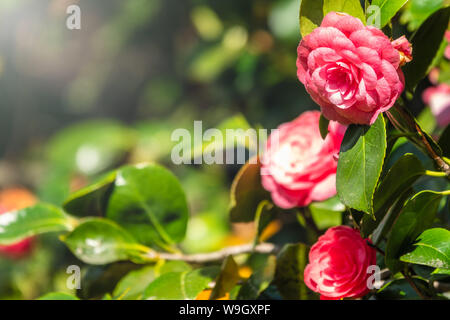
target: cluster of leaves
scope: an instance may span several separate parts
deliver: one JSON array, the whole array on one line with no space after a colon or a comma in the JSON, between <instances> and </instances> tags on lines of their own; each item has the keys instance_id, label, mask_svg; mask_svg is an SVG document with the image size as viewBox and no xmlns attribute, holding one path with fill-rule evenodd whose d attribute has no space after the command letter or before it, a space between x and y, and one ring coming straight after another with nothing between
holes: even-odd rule
<instances>
[{"instance_id":1,"label":"cluster of leaves","mask_svg":"<svg viewBox=\"0 0 450 320\"><path fill-rule=\"evenodd\" d=\"M55 195L50 192L59 188L47 189L42 199L65 199L62 205L46 203L1 215L0 224L0 244L10 244L24 238L50 232L60 232L60 238L75 256L84 263L99 266L84 277L91 279L91 285L82 289L77 295L82 298L127 299L194 299L207 289L209 299L316 299L317 295L311 292L303 283L303 274L307 261L308 248L324 230L335 225L352 224L379 249L378 266L391 270L391 276L382 288L371 293L377 298L416 298L420 296L445 297L434 291L433 281L450 281L450 245L448 191L449 183L445 176L434 170L434 159L429 157L431 151L447 164L450 151L449 138L450 130L430 132L441 137L437 142L421 128L426 126L417 122L403 105L407 105L419 82L439 57L443 35L449 20L450 8L440 7L420 24L410 40L414 45L414 60L405 70L408 92L400 101L401 105L388 115L401 125L395 127L382 114L372 126L349 126L342 144L337 171L337 197L296 210L283 211L272 204L268 193L261 187L259 163L245 164L234 179L231 190L230 222L235 223L253 223L255 230L253 244L254 252L224 257L223 261L197 262L181 252L178 245L186 235L189 216L186 195L176 177L163 166L150 163L123 166L104 174L93 183L74 192ZM121 162L132 145L140 144L133 132L109 122L101 127L96 123L55 138L49 149L50 166L61 170L53 174L67 176L75 168L85 174L97 174L110 168L111 163ZM366 10L371 3L380 5L382 26L389 36L394 27L390 21L407 1L367 1L364 9L358 0L303 0L300 9L300 24L303 37L318 26L326 12L343 11L366 21ZM282 243L282 249L263 253L256 252L271 222L287 213L296 218L308 235L301 243ZM72 294L50 293L42 299L77 299ZM249 277L242 270L246 267L253 271ZM321 119L322 129L326 127L326 119ZM79 136L80 131L87 135L89 140ZM223 128L229 128L231 123L225 123Z\"/></svg>"}]
</instances>

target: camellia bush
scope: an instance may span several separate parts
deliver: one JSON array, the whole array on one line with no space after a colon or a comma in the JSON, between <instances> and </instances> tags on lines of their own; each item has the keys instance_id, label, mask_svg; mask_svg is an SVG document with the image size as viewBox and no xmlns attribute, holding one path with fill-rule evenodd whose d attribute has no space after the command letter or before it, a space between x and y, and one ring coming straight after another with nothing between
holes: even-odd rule
<instances>
[{"instance_id":1,"label":"camellia bush","mask_svg":"<svg viewBox=\"0 0 450 320\"><path fill-rule=\"evenodd\" d=\"M134 267L126 272L111 286L95 298L103 299L375 299L450 299L450 221L448 200L450 193L450 136L448 106L436 106L439 126L429 129L425 122L414 118L411 108L412 101L421 95L418 84L431 73L441 72L435 87L446 86L447 46L445 34L449 24L450 8L444 3L419 24L411 36L402 33L395 17L408 0L366 1L364 8L358 0L302 0L300 11L301 40L298 47L297 74L299 80L321 111L309 111L280 126L265 142L265 150L241 168L231 185L229 219L232 224L248 223L254 230L254 239L248 243L228 246L218 251L192 254L183 252L179 245L185 236L190 216L185 192L176 176L163 166L153 163L127 164L105 174L97 181L70 194L62 206L32 201L23 206L0 208L0 251L12 255L23 255L35 237L44 233L60 233L59 238L83 264L104 266L128 260ZM279 216L306 232L303 240L293 243L273 243L266 240ZM41 297L45 299L79 299L74 294L54 292ZM423 96L428 104L440 102L429 92ZM127 144L127 136L117 139L117 144ZM62 147L61 153L72 152Z\"/></svg>"}]
</instances>

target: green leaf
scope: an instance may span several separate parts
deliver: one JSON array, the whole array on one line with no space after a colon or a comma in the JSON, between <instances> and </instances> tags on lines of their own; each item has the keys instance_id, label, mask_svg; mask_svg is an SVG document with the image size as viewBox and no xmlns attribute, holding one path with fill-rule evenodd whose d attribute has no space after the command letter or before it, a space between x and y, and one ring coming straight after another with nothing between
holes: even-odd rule
<instances>
[{"instance_id":1,"label":"green leaf","mask_svg":"<svg viewBox=\"0 0 450 320\"><path fill-rule=\"evenodd\" d=\"M150 283L163 274L170 272L179 272L190 271L191 267L183 261L169 261L161 265L159 264L148 266L144 266L143 268L129 272L126 276L122 278L116 286L113 293L114 297L119 298L122 300L139 300L142 298L144 290L148 287Z\"/></svg>"},{"instance_id":2,"label":"green leaf","mask_svg":"<svg viewBox=\"0 0 450 320\"><path fill-rule=\"evenodd\" d=\"M436 119L432 112L431 113L431 108L424 108L419 115L416 120L417 122L420 126L425 132L434 132L435 129L437 124Z\"/></svg>"},{"instance_id":3,"label":"green leaf","mask_svg":"<svg viewBox=\"0 0 450 320\"><path fill-rule=\"evenodd\" d=\"M394 273L400 270L401 264L398 260L420 234L431 226L436 215L442 195L442 194L431 191L422 191L417 194L407 202L397 219L390 233L387 243L385 253L385 259L387 267Z\"/></svg>"},{"instance_id":4,"label":"green leaf","mask_svg":"<svg viewBox=\"0 0 450 320\"><path fill-rule=\"evenodd\" d=\"M116 172L112 172L104 177L99 181L75 192L70 195L63 205L64 210L69 213L78 216L100 216L104 215L108 195L112 191L112 187L116 177Z\"/></svg>"},{"instance_id":5,"label":"green leaf","mask_svg":"<svg viewBox=\"0 0 450 320\"><path fill-rule=\"evenodd\" d=\"M164 248L169 245L180 242L184 237L186 230L188 215L188 208L185 194L177 178L168 170L158 165L152 164L143 164L134 166L127 166L118 170L114 188L109 199L106 216L118 223L128 231L141 243L148 245L157 245Z\"/></svg>"},{"instance_id":6,"label":"green leaf","mask_svg":"<svg viewBox=\"0 0 450 320\"><path fill-rule=\"evenodd\" d=\"M337 196L321 202L314 202L310 204L309 208L313 219L319 229L322 230L335 226L342 224L342 214L345 210L345 206L340 202Z\"/></svg>"},{"instance_id":7,"label":"green leaf","mask_svg":"<svg viewBox=\"0 0 450 320\"><path fill-rule=\"evenodd\" d=\"M231 188L230 220L233 222L250 222L254 220L257 209L261 201L266 199L270 199L270 194L262 187L260 170L261 166L259 160L254 165L251 160L242 167L234 179Z\"/></svg>"},{"instance_id":8,"label":"green leaf","mask_svg":"<svg viewBox=\"0 0 450 320\"><path fill-rule=\"evenodd\" d=\"M375 230L373 230L371 239L375 245L378 245L389 232L398 216L403 208L406 201L411 198L414 194L414 190L412 188L408 188L396 201L390 209L387 212L383 218L376 222L377 226ZM371 233L366 230L362 234L363 237L368 237L365 232Z\"/></svg>"},{"instance_id":9,"label":"green leaf","mask_svg":"<svg viewBox=\"0 0 450 320\"><path fill-rule=\"evenodd\" d=\"M282 250L278 256L276 269L275 273L274 282L278 289L284 299L292 300L307 299L308 297L308 290L304 282L304 269L307 263L308 248L303 244L287 244Z\"/></svg>"},{"instance_id":10,"label":"green leaf","mask_svg":"<svg viewBox=\"0 0 450 320\"><path fill-rule=\"evenodd\" d=\"M366 21L364 11L359 0L323 0L323 11L324 17L328 13L333 11L338 12L343 12L348 14L361 20L365 25Z\"/></svg>"},{"instance_id":11,"label":"green leaf","mask_svg":"<svg viewBox=\"0 0 450 320\"><path fill-rule=\"evenodd\" d=\"M450 269L450 231L442 228L435 228L424 231L417 239L413 245L414 249L400 258L401 261L416 264L424 265L436 268L441 268Z\"/></svg>"},{"instance_id":12,"label":"green leaf","mask_svg":"<svg viewBox=\"0 0 450 320\"><path fill-rule=\"evenodd\" d=\"M256 270L244 284L242 285L236 298L238 300L253 300L257 299L260 294L268 287L273 280L275 274L276 262L276 258L273 256L269 256L264 266Z\"/></svg>"},{"instance_id":13,"label":"green leaf","mask_svg":"<svg viewBox=\"0 0 450 320\"><path fill-rule=\"evenodd\" d=\"M448 125L443 132L440 137L439 142L440 147L441 147L443 152L443 156L447 157L448 159L450 156L450 125Z\"/></svg>"},{"instance_id":14,"label":"green leaf","mask_svg":"<svg viewBox=\"0 0 450 320\"><path fill-rule=\"evenodd\" d=\"M450 12L450 6L437 11L426 20L415 33L412 37L411 42L413 49L413 61L407 64L403 69L405 75L407 87L412 93L419 82L425 77L429 70L430 66L439 50L445 32L449 24Z\"/></svg>"},{"instance_id":15,"label":"green leaf","mask_svg":"<svg viewBox=\"0 0 450 320\"><path fill-rule=\"evenodd\" d=\"M359 0L302 0L301 2L299 19L300 25L300 32L303 38L304 37L309 34L320 25L325 15L332 11L339 12L344 12L360 19L364 24L366 21L364 11L360 4Z\"/></svg>"},{"instance_id":16,"label":"green leaf","mask_svg":"<svg viewBox=\"0 0 450 320\"><path fill-rule=\"evenodd\" d=\"M196 298L199 293L208 287L209 283L213 281L219 272L220 268L214 266L212 267L208 267L197 269L193 271L175 272L171 272L164 274L151 283L146 289L144 293L144 299L149 300L192 300Z\"/></svg>"},{"instance_id":17,"label":"green leaf","mask_svg":"<svg viewBox=\"0 0 450 320\"><path fill-rule=\"evenodd\" d=\"M379 185L374 195L374 217L368 216L364 216L361 224L363 236L366 237L376 228L397 198L398 198L421 176L425 173L425 169L419 159L414 155L409 153L402 156L390 169Z\"/></svg>"},{"instance_id":18,"label":"green leaf","mask_svg":"<svg viewBox=\"0 0 450 320\"><path fill-rule=\"evenodd\" d=\"M220 273L217 278L216 283L212 291L210 296L210 300L216 300L223 297L233 289L240 279L238 266L234 260L232 256L228 256L224 261L222 265Z\"/></svg>"},{"instance_id":19,"label":"green leaf","mask_svg":"<svg viewBox=\"0 0 450 320\"><path fill-rule=\"evenodd\" d=\"M450 276L450 269L444 269L439 268L435 269L432 273L432 275L439 275Z\"/></svg>"},{"instance_id":20,"label":"green leaf","mask_svg":"<svg viewBox=\"0 0 450 320\"><path fill-rule=\"evenodd\" d=\"M323 12L323 0L302 0L301 2L299 19L300 27L300 32L303 38L309 34L316 28L320 25L324 17Z\"/></svg>"},{"instance_id":21,"label":"green leaf","mask_svg":"<svg viewBox=\"0 0 450 320\"><path fill-rule=\"evenodd\" d=\"M380 18L380 26L376 26L381 29L389 23L390 21L396 14L409 0L373 0L372 5L379 7L379 11L375 11L373 14L379 13L379 17L372 15L371 18L374 19ZM369 14L367 17L369 21Z\"/></svg>"},{"instance_id":22,"label":"green leaf","mask_svg":"<svg viewBox=\"0 0 450 320\"><path fill-rule=\"evenodd\" d=\"M21 240L27 237L49 232L53 232L70 231L73 227L75 220L64 214L62 210L52 205L43 203L36 204L37 205L19 210L8 212L0 215L0 244L10 244Z\"/></svg>"},{"instance_id":23,"label":"green leaf","mask_svg":"<svg viewBox=\"0 0 450 320\"><path fill-rule=\"evenodd\" d=\"M322 139L326 140L325 139L328 134L328 129L329 123L330 121L321 114L319 121L319 126L320 132Z\"/></svg>"},{"instance_id":24,"label":"green leaf","mask_svg":"<svg viewBox=\"0 0 450 320\"><path fill-rule=\"evenodd\" d=\"M80 299L75 296L67 293L59 292L53 292L44 295L37 299L38 300L78 300Z\"/></svg>"},{"instance_id":25,"label":"green leaf","mask_svg":"<svg viewBox=\"0 0 450 320\"><path fill-rule=\"evenodd\" d=\"M373 197L381 172L384 160L386 149L386 131L384 119L382 113L372 126L354 125L350 125L346 132L341 146L337 171L337 180L336 185L338 194L342 203L351 208L371 214L373 214Z\"/></svg>"},{"instance_id":26,"label":"green leaf","mask_svg":"<svg viewBox=\"0 0 450 320\"><path fill-rule=\"evenodd\" d=\"M62 239L77 258L88 264L101 265L119 261L130 260L137 263L141 263L145 260L143 255L151 252L151 249L139 244L130 234L115 223L106 219L94 218L89 218L83 222L69 234L62 237Z\"/></svg>"},{"instance_id":27,"label":"green leaf","mask_svg":"<svg viewBox=\"0 0 450 320\"><path fill-rule=\"evenodd\" d=\"M155 273L155 266L151 265L152 266L145 266L141 269L130 271L126 276L121 279L114 289L113 296L121 300L140 300L143 294L143 292L150 283L158 277Z\"/></svg>"},{"instance_id":28,"label":"green leaf","mask_svg":"<svg viewBox=\"0 0 450 320\"><path fill-rule=\"evenodd\" d=\"M134 145L136 141L135 133L131 130L114 121L106 120L96 120L76 124L60 132L52 138L48 145L47 153L50 162L55 166L77 171L87 175L91 175L99 173L115 164L122 159L125 155Z\"/></svg>"}]
</instances>

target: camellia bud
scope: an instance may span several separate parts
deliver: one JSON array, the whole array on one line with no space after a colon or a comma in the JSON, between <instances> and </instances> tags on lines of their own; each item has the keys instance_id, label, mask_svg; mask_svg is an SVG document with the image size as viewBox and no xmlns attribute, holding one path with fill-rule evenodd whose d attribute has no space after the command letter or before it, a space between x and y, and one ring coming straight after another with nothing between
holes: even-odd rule
<instances>
[{"instance_id":1,"label":"camellia bud","mask_svg":"<svg viewBox=\"0 0 450 320\"><path fill-rule=\"evenodd\" d=\"M409 62L413 60L412 53L412 48L411 43L407 40L405 36L401 36L401 37L393 41L392 42L393 47L399 52L400 56L400 66L402 66Z\"/></svg>"}]
</instances>

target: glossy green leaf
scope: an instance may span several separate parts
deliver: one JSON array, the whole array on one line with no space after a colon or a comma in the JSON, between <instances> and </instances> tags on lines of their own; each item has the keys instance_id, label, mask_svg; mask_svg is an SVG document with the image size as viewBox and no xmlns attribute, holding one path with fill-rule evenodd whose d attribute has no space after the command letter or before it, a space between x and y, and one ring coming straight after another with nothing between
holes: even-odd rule
<instances>
[{"instance_id":1,"label":"glossy green leaf","mask_svg":"<svg viewBox=\"0 0 450 320\"><path fill-rule=\"evenodd\" d=\"M145 164L133 166L127 166L118 170L114 188L109 199L106 216L110 219L115 221L127 230L141 243L148 245L157 245L162 247L180 242L185 235L188 216L188 210L186 197L178 180L171 172L161 166L153 164Z\"/></svg>"},{"instance_id":2,"label":"glossy green leaf","mask_svg":"<svg viewBox=\"0 0 450 320\"><path fill-rule=\"evenodd\" d=\"M276 259L274 256L270 256L264 265L257 269L255 271L244 283L241 287L238 294L236 298L238 300L253 300L257 299L262 292L267 289L270 284L273 280L275 273L276 263Z\"/></svg>"},{"instance_id":3,"label":"glossy green leaf","mask_svg":"<svg viewBox=\"0 0 450 320\"><path fill-rule=\"evenodd\" d=\"M267 200L263 200L258 206L256 213L255 219L256 231L254 242L256 244L263 240L260 239L260 238L266 228L274 218L276 214L275 207L271 202Z\"/></svg>"},{"instance_id":4,"label":"glossy green leaf","mask_svg":"<svg viewBox=\"0 0 450 320\"><path fill-rule=\"evenodd\" d=\"M121 279L114 289L113 296L121 300L139 300L142 298L143 292L146 288L157 276L155 273L155 266L149 265L137 270L130 271L126 276Z\"/></svg>"},{"instance_id":5,"label":"glossy green leaf","mask_svg":"<svg viewBox=\"0 0 450 320\"><path fill-rule=\"evenodd\" d=\"M208 267L197 269L192 271L178 272L170 272L161 276L151 283L146 289L144 293L144 299L151 300L194 300L200 292L207 288L210 283L215 279L221 268L214 267Z\"/></svg>"},{"instance_id":6,"label":"glossy green leaf","mask_svg":"<svg viewBox=\"0 0 450 320\"><path fill-rule=\"evenodd\" d=\"M81 288L77 292L77 296L84 300L99 299L103 297L108 293L111 293L122 278L132 271L140 268L143 266L127 261L113 263L105 265L87 265L82 267Z\"/></svg>"},{"instance_id":7,"label":"glossy green leaf","mask_svg":"<svg viewBox=\"0 0 450 320\"><path fill-rule=\"evenodd\" d=\"M254 220L257 208L261 202L266 199L270 199L270 194L262 187L261 182L260 164L259 161L254 164L250 161L242 167L234 179L231 188L230 195L231 193L230 220L233 222L250 222Z\"/></svg>"},{"instance_id":8,"label":"glossy green leaf","mask_svg":"<svg viewBox=\"0 0 450 320\"><path fill-rule=\"evenodd\" d=\"M300 25L300 32L303 38L304 37L309 34L316 28L320 25L323 19L323 0L302 0L301 2L299 19Z\"/></svg>"},{"instance_id":9,"label":"glossy green leaf","mask_svg":"<svg viewBox=\"0 0 450 320\"><path fill-rule=\"evenodd\" d=\"M287 244L282 250L278 256L276 269L275 273L274 282L284 299L294 300L307 299L308 290L304 282L304 269L307 263L308 248L303 244Z\"/></svg>"},{"instance_id":10,"label":"glossy green leaf","mask_svg":"<svg viewBox=\"0 0 450 320\"><path fill-rule=\"evenodd\" d=\"M344 212L346 208L339 200L340 199L336 196L321 202L314 202L310 204L309 208L313 219L319 229L322 230L335 226L342 224L342 212Z\"/></svg>"},{"instance_id":11,"label":"glossy green leaf","mask_svg":"<svg viewBox=\"0 0 450 320\"><path fill-rule=\"evenodd\" d=\"M100 216L105 214L107 197L111 191L116 177L116 172L112 172L97 182L75 192L70 195L63 205L64 210L69 213L76 216Z\"/></svg>"},{"instance_id":12,"label":"glossy green leaf","mask_svg":"<svg viewBox=\"0 0 450 320\"><path fill-rule=\"evenodd\" d=\"M359 0L301 0L299 19L300 25L300 32L303 38L304 37L309 34L320 25L325 15L332 11L339 12L344 12L360 19L364 24L366 21L364 11L360 4Z\"/></svg>"},{"instance_id":13,"label":"glossy green leaf","mask_svg":"<svg viewBox=\"0 0 450 320\"><path fill-rule=\"evenodd\" d=\"M222 264L220 273L216 279L216 283L212 291L210 296L210 300L216 300L223 297L233 289L238 282L240 278L239 273L239 268L232 256L228 256Z\"/></svg>"},{"instance_id":14,"label":"glossy green leaf","mask_svg":"<svg viewBox=\"0 0 450 320\"><path fill-rule=\"evenodd\" d=\"M368 216L364 216L361 224L363 236L366 237L376 228L395 201L397 199L420 177L425 173L425 169L419 159L414 154L405 154L394 164L383 178L378 187L374 195L374 217Z\"/></svg>"},{"instance_id":15,"label":"glossy green leaf","mask_svg":"<svg viewBox=\"0 0 450 320\"><path fill-rule=\"evenodd\" d=\"M372 3L373 6L379 6L379 11L377 10L373 12L368 12L367 18L369 21L369 16L373 19L380 19L380 26L376 26L381 29L389 23L390 21L396 14L409 0L373 0Z\"/></svg>"},{"instance_id":16,"label":"glossy green leaf","mask_svg":"<svg viewBox=\"0 0 450 320\"><path fill-rule=\"evenodd\" d=\"M391 230L387 243L385 253L385 258L386 264L390 270L394 273L400 270L401 264L398 260L403 253L412 245L417 237L425 230L431 226L436 215L442 195L439 193L431 191L422 191L410 199L405 205Z\"/></svg>"},{"instance_id":17,"label":"glossy green leaf","mask_svg":"<svg viewBox=\"0 0 450 320\"><path fill-rule=\"evenodd\" d=\"M361 20L365 24L366 20L364 11L359 0L323 0L323 11L324 17L328 13L333 11L338 12L343 12L348 14Z\"/></svg>"},{"instance_id":18,"label":"glossy green leaf","mask_svg":"<svg viewBox=\"0 0 450 320\"><path fill-rule=\"evenodd\" d=\"M414 190L412 188L408 188L396 201L380 221L374 221L373 219L369 220L376 223L377 225L375 230L373 230L371 239L375 245L378 245L387 235L391 229L394 223L404 206L405 202L411 198L414 194ZM371 232L368 232L367 228L368 228L367 224L366 224L362 233L362 237L368 237Z\"/></svg>"},{"instance_id":19,"label":"glossy green leaf","mask_svg":"<svg viewBox=\"0 0 450 320\"><path fill-rule=\"evenodd\" d=\"M400 261L416 264L424 265L436 268L443 268L450 269L450 231L442 228L435 228L424 231L413 244L414 250L400 257Z\"/></svg>"},{"instance_id":20,"label":"glossy green leaf","mask_svg":"<svg viewBox=\"0 0 450 320\"><path fill-rule=\"evenodd\" d=\"M47 151L50 162L55 165L80 172L87 175L97 174L110 167L122 159L135 143L136 139L134 132L117 122L108 120L96 120L79 123L65 129L52 138L48 145Z\"/></svg>"},{"instance_id":21,"label":"glossy green leaf","mask_svg":"<svg viewBox=\"0 0 450 320\"><path fill-rule=\"evenodd\" d=\"M434 275L439 275L450 276L450 269L444 269L439 268L435 269L432 273Z\"/></svg>"},{"instance_id":22,"label":"glossy green leaf","mask_svg":"<svg viewBox=\"0 0 450 320\"><path fill-rule=\"evenodd\" d=\"M115 223L106 219L95 218L91 218L86 220L82 223L69 234L62 237L62 239L77 258L88 264L99 265L107 264L112 262L119 261L129 260L140 263L144 261L143 255L151 252L151 249L139 244L130 234Z\"/></svg>"},{"instance_id":23,"label":"glossy green leaf","mask_svg":"<svg viewBox=\"0 0 450 320\"><path fill-rule=\"evenodd\" d=\"M432 63L434 58L438 52L445 32L449 24L450 12L450 6L439 10L434 13L425 21L411 38L411 42L413 49L413 61L407 64L403 69L405 76L407 88L412 92L413 92L418 83L426 76Z\"/></svg>"},{"instance_id":24,"label":"glossy green leaf","mask_svg":"<svg viewBox=\"0 0 450 320\"><path fill-rule=\"evenodd\" d=\"M80 299L71 294L60 292L53 292L44 295L37 299L38 300L78 300Z\"/></svg>"},{"instance_id":25,"label":"glossy green leaf","mask_svg":"<svg viewBox=\"0 0 450 320\"><path fill-rule=\"evenodd\" d=\"M433 114L430 107L427 108L424 108L420 113L416 119L416 120L422 129L426 132L430 132L430 133L434 132L435 129L437 124L436 122L436 118Z\"/></svg>"},{"instance_id":26,"label":"glossy green leaf","mask_svg":"<svg viewBox=\"0 0 450 320\"><path fill-rule=\"evenodd\" d=\"M179 272L190 271L191 267L183 261L170 261L162 264L158 263L155 265L145 266L141 269L130 271L126 276L122 278L116 286L113 293L114 297L119 298L122 300L138 300L142 299L144 291L149 285L153 281L160 276L169 272Z\"/></svg>"},{"instance_id":27,"label":"glossy green leaf","mask_svg":"<svg viewBox=\"0 0 450 320\"><path fill-rule=\"evenodd\" d=\"M49 232L55 232L70 231L76 221L68 216L60 209L52 205L43 203L36 204L37 205L19 210L8 212L0 215L0 244L10 244L18 241L24 238Z\"/></svg>"},{"instance_id":28,"label":"glossy green leaf","mask_svg":"<svg viewBox=\"0 0 450 320\"><path fill-rule=\"evenodd\" d=\"M341 146L337 171L336 185L338 194L342 203L351 208L371 214L373 213L373 197L381 172L384 160L386 148L386 131L384 119L381 114L372 126L354 125L350 125L346 132Z\"/></svg>"},{"instance_id":29,"label":"glossy green leaf","mask_svg":"<svg viewBox=\"0 0 450 320\"><path fill-rule=\"evenodd\" d=\"M329 122L331 122L327 119L321 114L319 121L319 125L320 133L322 138L325 139L328 134L328 130Z\"/></svg>"}]
</instances>

